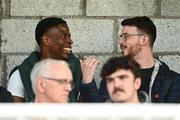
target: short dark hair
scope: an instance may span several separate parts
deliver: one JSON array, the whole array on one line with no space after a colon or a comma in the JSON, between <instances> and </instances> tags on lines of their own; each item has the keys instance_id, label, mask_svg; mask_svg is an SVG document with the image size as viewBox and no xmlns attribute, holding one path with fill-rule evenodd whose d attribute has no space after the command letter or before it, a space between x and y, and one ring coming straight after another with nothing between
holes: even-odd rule
<instances>
[{"instance_id":1,"label":"short dark hair","mask_svg":"<svg viewBox=\"0 0 180 120\"><path fill-rule=\"evenodd\" d=\"M145 33L149 36L151 41L150 42L151 47L153 47L154 41L155 43L156 35L156 27L152 20L148 17L146 16L138 16L136 17L124 19L121 23L122 26L134 26L136 27L141 31Z\"/></svg>"},{"instance_id":2,"label":"short dark hair","mask_svg":"<svg viewBox=\"0 0 180 120\"><path fill-rule=\"evenodd\" d=\"M41 38L45 32L48 32L46 31L53 27L59 24L67 24L66 21L63 20L63 19L56 17L49 17L47 18L46 18L40 21L37 25L35 31L35 37L38 44L40 45L41 41Z\"/></svg>"},{"instance_id":3,"label":"short dark hair","mask_svg":"<svg viewBox=\"0 0 180 120\"><path fill-rule=\"evenodd\" d=\"M102 79L105 80L107 76L108 76L117 71L118 70L122 69L129 70L134 74L135 78L141 77L140 76L140 65L130 56L122 56L120 57L113 57L108 60L103 66L101 71L101 75L100 73Z\"/></svg>"}]
</instances>

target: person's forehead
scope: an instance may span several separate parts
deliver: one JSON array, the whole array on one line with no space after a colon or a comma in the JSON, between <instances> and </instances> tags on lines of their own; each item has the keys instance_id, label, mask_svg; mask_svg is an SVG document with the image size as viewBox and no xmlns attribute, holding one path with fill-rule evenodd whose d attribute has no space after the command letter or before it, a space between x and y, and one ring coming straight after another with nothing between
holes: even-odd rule
<instances>
[{"instance_id":1,"label":"person's forehead","mask_svg":"<svg viewBox=\"0 0 180 120\"><path fill-rule=\"evenodd\" d=\"M69 27L65 24L58 24L48 29L48 32L56 32L54 31L58 32L59 30L64 31L64 32L69 31Z\"/></svg>"},{"instance_id":2,"label":"person's forehead","mask_svg":"<svg viewBox=\"0 0 180 120\"><path fill-rule=\"evenodd\" d=\"M73 78L70 76L72 76L70 68L66 65L64 64L53 64L55 65L51 66L51 71L53 76L61 77L66 78L66 77L69 78Z\"/></svg>"},{"instance_id":3,"label":"person's forehead","mask_svg":"<svg viewBox=\"0 0 180 120\"><path fill-rule=\"evenodd\" d=\"M57 64L53 64L50 66L50 70L55 71L53 72L62 71L68 71L69 69L69 67L65 64L61 64L55 63Z\"/></svg>"},{"instance_id":4,"label":"person's forehead","mask_svg":"<svg viewBox=\"0 0 180 120\"><path fill-rule=\"evenodd\" d=\"M106 77L117 77L123 75L132 76L133 74L131 70L127 69L119 69L115 71L115 72L108 76Z\"/></svg>"},{"instance_id":5,"label":"person's forehead","mask_svg":"<svg viewBox=\"0 0 180 120\"><path fill-rule=\"evenodd\" d=\"M138 30L137 27L133 26L120 26L118 31L118 35L120 35L124 33L132 33L130 32L134 33Z\"/></svg>"},{"instance_id":6,"label":"person's forehead","mask_svg":"<svg viewBox=\"0 0 180 120\"><path fill-rule=\"evenodd\" d=\"M45 34L53 36L58 35L63 33L61 32L66 33L68 34L69 33L69 29L67 25L65 24L59 24L57 25L52 27L47 30Z\"/></svg>"},{"instance_id":7,"label":"person's forehead","mask_svg":"<svg viewBox=\"0 0 180 120\"><path fill-rule=\"evenodd\" d=\"M137 32L138 28L137 30L137 27L133 26L123 26L121 32L124 33L130 33L128 32L133 33Z\"/></svg>"},{"instance_id":8,"label":"person's forehead","mask_svg":"<svg viewBox=\"0 0 180 120\"><path fill-rule=\"evenodd\" d=\"M65 30L69 30L69 28L67 24L58 24L58 25L54 27L60 29Z\"/></svg>"}]
</instances>

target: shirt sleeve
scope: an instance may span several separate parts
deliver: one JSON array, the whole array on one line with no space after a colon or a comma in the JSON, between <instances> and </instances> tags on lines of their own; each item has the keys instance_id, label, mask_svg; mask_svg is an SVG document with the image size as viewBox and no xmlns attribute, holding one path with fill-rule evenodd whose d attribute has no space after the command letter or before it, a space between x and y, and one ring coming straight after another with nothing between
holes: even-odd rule
<instances>
[{"instance_id":1,"label":"shirt sleeve","mask_svg":"<svg viewBox=\"0 0 180 120\"><path fill-rule=\"evenodd\" d=\"M20 97L25 98L24 90L25 92L24 88L21 78L19 70L18 69L14 72L13 72L9 79L8 83L7 90L11 92L12 96L16 96Z\"/></svg>"},{"instance_id":2,"label":"shirt sleeve","mask_svg":"<svg viewBox=\"0 0 180 120\"><path fill-rule=\"evenodd\" d=\"M95 80L94 80L90 83L86 84L80 83L80 101L83 102L99 102L98 90L96 84Z\"/></svg>"}]
</instances>

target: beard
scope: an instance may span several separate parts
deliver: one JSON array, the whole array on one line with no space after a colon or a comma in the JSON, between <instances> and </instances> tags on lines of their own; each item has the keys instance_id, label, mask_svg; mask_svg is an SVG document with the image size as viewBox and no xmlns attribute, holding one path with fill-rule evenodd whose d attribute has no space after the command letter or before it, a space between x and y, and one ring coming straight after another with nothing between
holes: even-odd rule
<instances>
[{"instance_id":1,"label":"beard","mask_svg":"<svg viewBox=\"0 0 180 120\"><path fill-rule=\"evenodd\" d=\"M128 56L126 55L134 57L135 56L141 51L141 47L139 43L136 44L128 47L127 45L121 45L122 53L123 56Z\"/></svg>"}]
</instances>

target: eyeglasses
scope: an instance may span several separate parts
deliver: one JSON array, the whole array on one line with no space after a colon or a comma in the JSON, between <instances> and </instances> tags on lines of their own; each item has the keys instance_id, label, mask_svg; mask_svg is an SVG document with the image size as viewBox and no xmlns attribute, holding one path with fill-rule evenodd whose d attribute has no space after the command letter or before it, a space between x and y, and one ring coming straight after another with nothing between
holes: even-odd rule
<instances>
[{"instance_id":1,"label":"eyeglasses","mask_svg":"<svg viewBox=\"0 0 180 120\"><path fill-rule=\"evenodd\" d=\"M55 81L64 86L67 86L69 84L71 87L71 89L74 89L75 85L74 87L73 81L69 81L66 79L59 79L47 77L43 77L44 79L51 80Z\"/></svg>"},{"instance_id":2,"label":"eyeglasses","mask_svg":"<svg viewBox=\"0 0 180 120\"><path fill-rule=\"evenodd\" d=\"M138 36L145 35L141 33L137 34L130 34L126 33L121 35L120 34L120 39L127 40L129 37L134 36Z\"/></svg>"}]
</instances>

